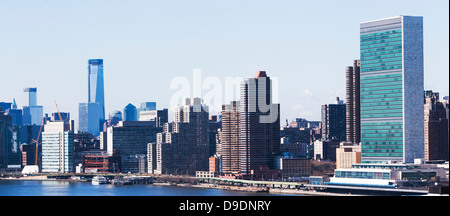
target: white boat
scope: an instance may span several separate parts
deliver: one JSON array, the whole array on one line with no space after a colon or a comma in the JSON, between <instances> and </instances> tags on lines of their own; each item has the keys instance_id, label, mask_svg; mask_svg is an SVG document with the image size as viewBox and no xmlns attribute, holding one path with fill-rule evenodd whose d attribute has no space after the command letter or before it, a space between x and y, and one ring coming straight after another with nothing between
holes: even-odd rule
<instances>
[{"instance_id":1,"label":"white boat","mask_svg":"<svg viewBox=\"0 0 450 216\"><path fill-rule=\"evenodd\" d=\"M108 183L106 178L103 176L94 176L92 179L92 184L95 185L106 184Z\"/></svg>"}]
</instances>

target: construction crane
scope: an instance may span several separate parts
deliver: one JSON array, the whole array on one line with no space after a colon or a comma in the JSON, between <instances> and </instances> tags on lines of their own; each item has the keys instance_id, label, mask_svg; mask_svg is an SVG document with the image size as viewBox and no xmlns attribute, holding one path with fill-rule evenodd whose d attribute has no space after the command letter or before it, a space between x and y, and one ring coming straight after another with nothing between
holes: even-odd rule
<instances>
[{"instance_id":1,"label":"construction crane","mask_svg":"<svg viewBox=\"0 0 450 216\"><path fill-rule=\"evenodd\" d=\"M62 122L63 120L59 110L58 106L56 102L56 100L54 100L54 102L56 106L57 112L59 116L59 118Z\"/></svg>"},{"instance_id":2,"label":"construction crane","mask_svg":"<svg viewBox=\"0 0 450 216\"><path fill-rule=\"evenodd\" d=\"M40 135L41 137L42 130L44 123L45 116L44 118L43 116L40 128L37 139L36 140L32 139L32 143L34 142L36 143L35 158L35 165L38 166L38 154L39 148L38 150Z\"/></svg>"}]
</instances>

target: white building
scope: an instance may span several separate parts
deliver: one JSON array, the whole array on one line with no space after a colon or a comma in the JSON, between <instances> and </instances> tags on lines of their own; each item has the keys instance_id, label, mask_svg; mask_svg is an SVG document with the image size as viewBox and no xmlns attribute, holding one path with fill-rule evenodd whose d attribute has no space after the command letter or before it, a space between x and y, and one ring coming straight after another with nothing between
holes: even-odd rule
<instances>
[{"instance_id":1,"label":"white building","mask_svg":"<svg viewBox=\"0 0 450 216\"><path fill-rule=\"evenodd\" d=\"M54 172L65 173L74 171L73 160L73 135L72 131L69 131L69 125L64 123L64 121L49 121L44 127L44 132L42 132L42 172Z\"/></svg>"}]
</instances>

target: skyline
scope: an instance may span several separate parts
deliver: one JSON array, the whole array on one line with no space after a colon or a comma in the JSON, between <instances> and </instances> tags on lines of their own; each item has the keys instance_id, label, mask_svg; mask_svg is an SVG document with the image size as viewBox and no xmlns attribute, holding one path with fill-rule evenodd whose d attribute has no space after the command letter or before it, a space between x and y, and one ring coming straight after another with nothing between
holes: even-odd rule
<instances>
[{"instance_id":1,"label":"skyline","mask_svg":"<svg viewBox=\"0 0 450 216\"><path fill-rule=\"evenodd\" d=\"M166 2L146 2L134 1L125 5L120 3L99 1L74 3L49 1L30 1L25 7L15 3L4 3L0 10L0 25L6 32L0 36L0 70L3 77L9 77L8 82L0 84L0 101L11 102L15 98L19 108L27 105L26 96L22 90L27 87L38 87L37 104L44 106L44 113L56 113L55 99L61 112L70 112L73 120L78 120L78 103L87 101L87 59L104 59L105 109L107 115L115 110L122 110L129 102L137 106L142 102L157 101L157 109L168 108L170 97L176 90L170 90L170 80L181 75L192 81L192 69L201 68L202 78L214 76L223 81L225 76L248 78L260 70L279 78L279 101L281 105L280 122L297 118L305 118L309 120L320 120L320 105L333 103L336 97L345 98L345 67L352 65L353 60L359 59L359 23L399 15L418 15L424 17L424 51L425 65L424 78L425 90L432 90L448 97L448 18L448 1L441 1L428 4L422 1L402 1L390 2L391 8L382 9L383 4L375 5L355 1L337 2L325 2L331 7L321 8L322 4L290 1L271 3L267 1L233 1L227 5L203 1L192 3L178 2L177 6ZM222 101L225 105L231 101ZM363 10L370 6L370 10Z\"/></svg>"}]
</instances>

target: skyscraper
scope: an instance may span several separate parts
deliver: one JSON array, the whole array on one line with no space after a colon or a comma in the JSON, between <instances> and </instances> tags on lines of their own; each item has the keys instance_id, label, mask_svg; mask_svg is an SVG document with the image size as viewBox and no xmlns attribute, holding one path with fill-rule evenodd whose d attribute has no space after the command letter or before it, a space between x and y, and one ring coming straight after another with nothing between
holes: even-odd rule
<instances>
[{"instance_id":1,"label":"skyscraper","mask_svg":"<svg viewBox=\"0 0 450 216\"><path fill-rule=\"evenodd\" d=\"M354 60L353 65L346 68L346 141L353 143L359 143L361 134L360 129L361 124L360 113L360 60Z\"/></svg>"},{"instance_id":2,"label":"skyscraper","mask_svg":"<svg viewBox=\"0 0 450 216\"><path fill-rule=\"evenodd\" d=\"M28 106L24 106L23 109L23 123L26 125L40 125L42 124L43 112L43 107L37 105L37 98L36 96L37 92L37 88L24 88L24 92L28 93L29 102Z\"/></svg>"},{"instance_id":3,"label":"skyscraper","mask_svg":"<svg viewBox=\"0 0 450 216\"><path fill-rule=\"evenodd\" d=\"M46 123L44 127L44 132L42 132L42 172L54 172L65 173L74 171L73 166L74 153L73 152L73 133L69 129L68 125L64 121L60 121L50 122L52 121Z\"/></svg>"},{"instance_id":4,"label":"skyscraper","mask_svg":"<svg viewBox=\"0 0 450 216\"><path fill-rule=\"evenodd\" d=\"M259 170L262 168L274 169L274 157L280 153L280 105L272 103L272 81L267 75L265 71L258 71L253 78L247 78L241 85L240 109L241 119L240 125L241 135L240 156L241 164L241 174L250 174L252 170Z\"/></svg>"},{"instance_id":5,"label":"skyscraper","mask_svg":"<svg viewBox=\"0 0 450 216\"><path fill-rule=\"evenodd\" d=\"M222 157L222 169L224 174L239 174L241 169L240 156L240 130L240 106L239 101L233 101L228 105L222 105L222 128L220 132L220 139L221 149L220 153Z\"/></svg>"},{"instance_id":6,"label":"skyscraper","mask_svg":"<svg viewBox=\"0 0 450 216\"><path fill-rule=\"evenodd\" d=\"M138 121L137 113L137 109L136 108L133 104L130 103L124 108L123 113L123 121Z\"/></svg>"},{"instance_id":7,"label":"skyscraper","mask_svg":"<svg viewBox=\"0 0 450 216\"><path fill-rule=\"evenodd\" d=\"M95 136L99 135L100 129L100 124L99 126L100 119L100 115L99 117L100 112L99 103L94 102L91 102L87 103L79 103L79 131L86 132L93 134Z\"/></svg>"},{"instance_id":8,"label":"skyscraper","mask_svg":"<svg viewBox=\"0 0 450 216\"><path fill-rule=\"evenodd\" d=\"M424 139L424 148L425 160L429 161L432 160L449 160L449 146L448 139L449 135L448 130L448 125L449 121L446 115L446 110L445 106L439 99L439 93L431 91L425 91L424 106Z\"/></svg>"},{"instance_id":9,"label":"skyscraper","mask_svg":"<svg viewBox=\"0 0 450 216\"><path fill-rule=\"evenodd\" d=\"M344 141L346 137L346 105L337 96L335 104L325 104L321 106L322 130L322 140L335 140Z\"/></svg>"},{"instance_id":10,"label":"skyscraper","mask_svg":"<svg viewBox=\"0 0 450 216\"><path fill-rule=\"evenodd\" d=\"M360 45L361 75L360 79L361 101L361 123L362 163L376 163L394 161L401 161L407 163L413 162L415 158L424 158L424 125L423 102L424 78L423 71L423 18L411 16L397 16L389 18L360 23Z\"/></svg>"},{"instance_id":11,"label":"skyscraper","mask_svg":"<svg viewBox=\"0 0 450 216\"><path fill-rule=\"evenodd\" d=\"M104 86L103 63L103 59L89 59L88 62L88 102L95 102L99 104L99 109L100 113L99 114L100 120L104 120L105 118L105 109Z\"/></svg>"}]
</instances>

